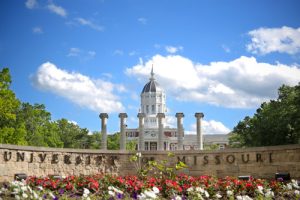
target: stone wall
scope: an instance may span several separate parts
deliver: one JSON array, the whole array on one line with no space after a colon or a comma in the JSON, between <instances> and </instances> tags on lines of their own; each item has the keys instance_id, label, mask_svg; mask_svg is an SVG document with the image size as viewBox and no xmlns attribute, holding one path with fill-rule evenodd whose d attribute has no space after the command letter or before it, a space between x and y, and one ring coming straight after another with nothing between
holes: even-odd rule
<instances>
[{"instance_id":1,"label":"stone wall","mask_svg":"<svg viewBox=\"0 0 300 200\"><path fill-rule=\"evenodd\" d=\"M132 174L136 174L135 165L128 160L135 152L123 151L93 150L65 149L22 146L8 145L0 144L0 182L10 180L12 180L15 173L25 173L29 175L43 176L48 175L78 175L82 174L86 175L100 173L107 173L123 175ZM174 164L178 161L183 161L190 167L182 172L195 176L200 175L214 175L218 177L230 176L251 175L256 178L274 178L275 172L289 172L293 178L300 178L300 145L289 145L287 146L261 147L256 148L234 149L230 149L214 151L175 151L175 157L171 158L167 156L168 152L164 151L142 152L141 163L147 163L148 160L153 160L160 161L165 159Z\"/></svg>"}]
</instances>

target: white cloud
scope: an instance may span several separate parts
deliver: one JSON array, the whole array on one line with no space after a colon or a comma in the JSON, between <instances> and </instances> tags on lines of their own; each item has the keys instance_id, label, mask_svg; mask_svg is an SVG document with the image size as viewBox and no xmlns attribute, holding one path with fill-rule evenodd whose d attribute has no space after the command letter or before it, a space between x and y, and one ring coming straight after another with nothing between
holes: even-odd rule
<instances>
[{"instance_id":1,"label":"white cloud","mask_svg":"<svg viewBox=\"0 0 300 200\"><path fill-rule=\"evenodd\" d=\"M231 51L229 47L225 45L222 45L222 49L227 53L230 53Z\"/></svg>"},{"instance_id":2,"label":"white cloud","mask_svg":"<svg viewBox=\"0 0 300 200\"><path fill-rule=\"evenodd\" d=\"M291 85L296 85L300 80L300 69L296 66L290 66L278 63L274 64L263 63L257 62L255 58L242 56L232 61L226 62L213 62L207 65L193 63L190 59L177 55L171 55L167 56L155 55L149 61L140 63L130 68L126 68L126 74L133 76L144 82L149 78L149 74L153 63L154 67L155 76L157 80L171 97L181 101L192 101L200 103L206 103L224 107L239 108L257 108L263 102L277 97L277 90L282 84Z\"/></svg>"},{"instance_id":3,"label":"white cloud","mask_svg":"<svg viewBox=\"0 0 300 200\"><path fill-rule=\"evenodd\" d=\"M33 33L38 34L42 34L43 32L42 28L40 27L34 27L32 30Z\"/></svg>"},{"instance_id":4,"label":"white cloud","mask_svg":"<svg viewBox=\"0 0 300 200\"><path fill-rule=\"evenodd\" d=\"M88 51L87 54L91 57L95 57L96 56L96 52L94 51Z\"/></svg>"},{"instance_id":5,"label":"white cloud","mask_svg":"<svg viewBox=\"0 0 300 200\"><path fill-rule=\"evenodd\" d=\"M33 9L38 7L38 3L37 0L28 0L25 2L25 6L29 9Z\"/></svg>"},{"instance_id":6,"label":"white cloud","mask_svg":"<svg viewBox=\"0 0 300 200\"><path fill-rule=\"evenodd\" d=\"M82 18L77 18L75 19L80 25L85 26L86 26L98 31L104 31L104 27L96 24L93 22L89 20Z\"/></svg>"},{"instance_id":7,"label":"white cloud","mask_svg":"<svg viewBox=\"0 0 300 200\"><path fill-rule=\"evenodd\" d=\"M209 135L216 134L227 134L232 131L228 128L221 122L213 120L205 121L207 120L202 120L202 130L203 134ZM186 132L189 134L196 134L196 124L192 124L191 126L191 130Z\"/></svg>"},{"instance_id":8,"label":"white cloud","mask_svg":"<svg viewBox=\"0 0 300 200\"><path fill-rule=\"evenodd\" d=\"M175 116L171 116L169 115L165 117L165 120L166 126L172 127L176 127L177 125L177 118Z\"/></svg>"},{"instance_id":9,"label":"white cloud","mask_svg":"<svg viewBox=\"0 0 300 200\"><path fill-rule=\"evenodd\" d=\"M130 51L128 55L130 56L134 56L138 54L139 53L135 51L131 51L131 53Z\"/></svg>"},{"instance_id":10,"label":"white cloud","mask_svg":"<svg viewBox=\"0 0 300 200\"><path fill-rule=\"evenodd\" d=\"M172 46L166 46L165 49L167 52L173 54L184 49L183 48L182 46L176 46L178 47Z\"/></svg>"},{"instance_id":11,"label":"white cloud","mask_svg":"<svg viewBox=\"0 0 300 200\"><path fill-rule=\"evenodd\" d=\"M147 19L143 17L139 17L141 18L138 18L138 22L139 22L144 25L147 24Z\"/></svg>"},{"instance_id":12,"label":"white cloud","mask_svg":"<svg viewBox=\"0 0 300 200\"><path fill-rule=\"evenodd\" d=\"M77 122L72 120L68 120L68 122L74 124L74 125L78 125L78 123Z\"/></svg>"},{"instance_id":13,"label":"white cloud","mask_svg":"<svg viewBox=\"0 0 300 200\"><path fill-rule=\"evenodd\" d=\"M251 39L251 43L247 45L247 50L255 54L266 54L274 52L293 54L299 53L300 51L300 28L297 29L289 27L284 26L280 28L261 28L253 30L248 33L250 35Z\"/></svg>"},{"instance_id":14,"label":"white cloud","mask_svg":"<svg viewBox=\"0 0 300 200\"><path fill-rule=\"evenodd\" d=\"M66 71L59 68L55 65L49 62L46 62L41 65L36 73L33 78L33 82L35 86L42 90L49 91L57 95L67 99L76 104L82 107L84 107L97 112L109 112L107 113L116 112L120 112L124 111L124 107L115 93L119 91L120 86L100 79L94 80L87 76L83 75L79 73L71 72Z\"/></svg>"},{"instance_id":15,"label":"white cloud","mask_svg":"<svg viewBox=\"0 0 300 200\"><path fill-rule=\"evenodd\" d=\"M55 5L55 4L52 3L48 5L47 8L52 12L60 16L65 17L67 16L67 12L63 7Z\"/></svg>"},{"instance_id":16,"label":"white cloud","mask_svg":"<svg viewBox=\"0 0 300 200\"><path fill-rule=\"evenodd\" d=\"M81 51L79 48L78 48L73 47L69 49L69 53L66 55L69 57L76 57L80 55Z\"/></svg>"},{"instance_id":17,"label":"white cloud","mask_svg":"<svg viewBox=\"0 0 300 200\"><path fill-rule=\"evenodd\" d=\"M78 57L83 60L86 61L95 57L96 56L96 52L94 51L85 51L76 47L71 47L73 48L70 48L68 53L67 56L68 57Z\"/></svg>"},{"instance_id":18,"label":"white cloud","mask_svg":"<svg viewBox=\"0 0 300 200\"><path fill-rule=\"evenodd\" d=\"M125 54L124 53L122 50L118 49L114 51L113 54L113 55L117 55L121 56Z\"/></svg>"}]
</instances>

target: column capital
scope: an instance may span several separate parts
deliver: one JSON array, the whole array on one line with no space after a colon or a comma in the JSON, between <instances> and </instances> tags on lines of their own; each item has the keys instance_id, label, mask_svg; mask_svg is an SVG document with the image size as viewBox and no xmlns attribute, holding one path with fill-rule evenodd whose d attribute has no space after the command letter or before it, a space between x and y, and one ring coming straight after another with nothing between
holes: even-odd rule
<instances>
[{"instance_id":1,"label":"column capital","mask_svg":"<svg viewBox=\"0 0 300 200\"><path fill-rule=\"evenodd\" d=\"M176 113L175 117L179 118L183 118L184 116L184 114L182 113Z\"/></svg>"},{"instance_id":2,"label":"column capital","mask_svg":"<svg viewBox=\"0 0 300 200\"><path fill-rule=\"evenodd\" d=\"M157 117L160 118L165 118L165 114L163 113L157 113Z\"/></svg>"},{"instance_id":3,"label":"column capital","mask_svg":"<svg viewBox=\"0 0 300 200\"><path fill-rule=\"evenodd\" d=\"M119 118L123 119L128 117L127 113L119 113Z\"/></svg>"},{"instance_id":4,"label":"column capital","mask_svg":"<svg viewBox=\"0 0 300 200\"><path fill-rule=\"evenodd\" d=\"M138 113L137 117L140 118L144 118L145 117L145 113Z\"/></svg>"},{"instance_id":5,"label":"column capital","mask_svg":"<svg viewBox=\"0 0 300 200\"><path fill-rule=\"evenodd\" d=\"M203 118L204 116L204 114L202 113L195 113L195 117L198 118Z\"/></svg>"},{"instance_id":6,"label":"column capital","mask_svg":"<svg viewBox=\"0 0 300 200\"><path fill-rule=\"evenodd\" d=\"M107 118L108 118L108 114L106 113L100 113L99 117L102 119Z\"/></svg>"}]
</instances>

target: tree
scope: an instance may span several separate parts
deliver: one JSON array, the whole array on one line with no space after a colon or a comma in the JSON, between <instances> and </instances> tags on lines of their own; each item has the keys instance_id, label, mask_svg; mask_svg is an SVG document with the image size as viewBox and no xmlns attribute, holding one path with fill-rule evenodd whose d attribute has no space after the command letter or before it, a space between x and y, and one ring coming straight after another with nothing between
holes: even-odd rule
<instances>
[{"instance_id":1,"label":"tree","mask_svg":"<svg viewBox=\"0 0 300 200\"><path fill-rule=\"evenodd\" d=\"M17 112L19 108L20 104L20 102L15 96L14 92L10 89L11 81L11 77L8 68L4 68L0 73L0 143L17 144L26 144L26 142L25 138L26 132L25 127L23 123L17 123L16 118L17 120Z\"/></svg>"},{"instance_id":2,"label":"tree","mask_svg":"<svg viewBox=\"0 0 300 200\"><path fill-rule=\"evenodd\" d=\"M116 133L108 135L107 140L107 148L110 150L119 150L120 148L120 134L121 133L117 132Z\"/></svg>"},{"instance_id":3,"label":"tree","mask_svg":"<svg viewBox=\"0 0 300 200\"><path fill-rule=\"evenodd\" d=\"M284 85L278 89L278 100L272 100L268 103L264 102L257 110L253 117L246 116L243 121L240 121L234 129L229 139L231 145L238 146L267 146L274 145L293 144L300 143L300 83L293 87L288 86Z\"/></svg>"},{"instance_id":4,"label":"tree","mask_svg":"<svg viewBox=\"0 0 300 200\"><path fill-rule=\"evenodd\" d=\"M83 129L81 128L77 125L71 122L70 122L66 119L61 119L56 121L57 125L58 125L59 133L60 138L63 143L63 147L66 148L80 148L85 147L86 144L88 140L88 132L90 132L86 129Z\"/></svg>"}]
</instances>

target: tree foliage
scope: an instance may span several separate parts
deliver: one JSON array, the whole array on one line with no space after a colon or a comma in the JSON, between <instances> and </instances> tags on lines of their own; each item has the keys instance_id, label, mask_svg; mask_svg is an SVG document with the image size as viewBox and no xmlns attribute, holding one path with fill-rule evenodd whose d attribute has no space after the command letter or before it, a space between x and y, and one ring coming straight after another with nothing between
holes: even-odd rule
<instances>
[{"instance_id":1,"label":"tree foliage","mask_svg":"<svg viewBox=\"0 0 300 200\"><path fill-rule=\"evenodd\" d=\"M233 132L230 137L230 144L235 147L248 146L267 146L274 145L295 144L300 143L300 83L293 87L284 85L279 88L278 93L278 100L272 100L269 102L265 102L258 108L256 112L252 118L247 116L234 127Z\"/></svg>"}]
</instances>

